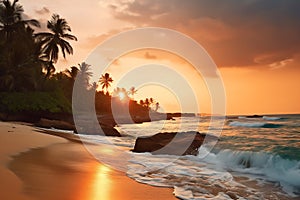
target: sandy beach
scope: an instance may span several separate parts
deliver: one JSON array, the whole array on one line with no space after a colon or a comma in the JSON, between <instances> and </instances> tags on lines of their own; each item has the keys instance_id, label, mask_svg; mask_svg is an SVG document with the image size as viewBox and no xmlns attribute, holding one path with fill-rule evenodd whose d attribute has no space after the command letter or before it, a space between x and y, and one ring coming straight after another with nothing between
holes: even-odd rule
<instances>
[{"instance_id":1,"label":"sandy beach","mask_svg":"<svg viewBox=\"0 0 300 200\"><path fill-rule=\"evenodd\" d=\"M56 200L93 199L117 199L176 199L172 193L174 189L154 187L138 183L126 176L124 172L117 171L96 161L86 150L80 142L74 142L74 138L65 139L57 132L57 136L40 133L36 128L26 124L14 123L0 122L0 177L1 181L0 194L0 199L14 199L19 200L42 199Z\"/></svg>"}]
</instances>

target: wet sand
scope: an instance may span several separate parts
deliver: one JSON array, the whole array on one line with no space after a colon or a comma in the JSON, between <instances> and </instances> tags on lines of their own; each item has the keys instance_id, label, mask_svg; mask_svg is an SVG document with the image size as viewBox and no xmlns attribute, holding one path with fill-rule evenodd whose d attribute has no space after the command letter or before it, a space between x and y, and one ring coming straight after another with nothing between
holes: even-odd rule
<instances>
[{"instance_id":1,"label":"wet sand","mask_svg":"<svg viewBox=\"0 0 300 200\"><path fill-rule=\"evenodd\" d=\"M55 136L47 134L39 133L36 128L15 123L0 122L0 178L1 182L0 193L0 199L10 199L25 200L30 199L60 200L94 199L92 200L104 199L102 200L111 199L115 200L122 199L176 199L172 193L174 189L154 187L138 183L126 176L124 172L117 171L95 160L86 150L76 136L67 139L63 138L66 135L58 133Z\"/></svg>"}]
</instances>

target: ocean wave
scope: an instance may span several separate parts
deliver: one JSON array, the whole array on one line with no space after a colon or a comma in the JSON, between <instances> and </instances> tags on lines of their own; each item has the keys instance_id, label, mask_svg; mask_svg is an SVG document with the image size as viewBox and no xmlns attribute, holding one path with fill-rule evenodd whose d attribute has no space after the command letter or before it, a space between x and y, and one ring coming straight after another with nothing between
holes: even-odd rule
<instances>
[{"instance_id":1,"label":"ocean wave","mask_svg":"<svg viewBox=\"0 0 300 200\"><path fill-rule=\"evenodd\" d=\"M226 150L222 150L213 157L213 160L210 155L208 162L214 162L229 170L246 174L260 175L266 177L270 181L279 182L282 187L284 191L292 195L299 195L300 189L300 161L294 160L284 159L278 155L274 155L269 153L261 152L238 151Z\"/></svg>"},{"instance_id":2,"label":"ocean wave","mask_svg":"<svg viewBox=\"0 0 300 200\"><path fill-rule=\"evenodd\" d=\"M283 119L280 117L275 117L263 116L262 118L265 120L271 121L275 121Z\"/></svg>"},{"instance_id":3,"label":"ocean wave","mask_svg":"<svg viewBox=\"0 0 300 200\"><path fill-rule=\"evenodd\" d=\"M174 156L170 155L153 155L149 153L144 153L140 154L132 153L132 158L128 167L127 175L139 182L154 186L163 187L169 187L174 188L174 195L181 199L259 199L264 198L269 199L259 185L270 181L276 183L280 184L281 188L292 197L299 197L300 187L300 161L284 159L279 156L261 152L234 151L230 150L223 150L218 153L209 153L204 159L196 156L184 156L174 160ZM258 185L253 187L236 181L233 176L233 172L237 176L247 176L252 180L256 180ZM287 195L284 193L278 193L278 195ZM201 151L206 151L204 147ZM246 194L240 191L246 192Z\"/></svg>"},{"instance_id":4,"label":"ocean wave","mask_svg":"<svg viewBox=\"0 0 300 200\"><path fill-rule=\"evenodd\" d=\"M154 186L163 187L169 187L174 189L174 195L181 199L226 199L230 200L231 198L223 192L234 188L236 192L246 190L248 189L244 187L233 180L233 176L228 172L222 170L220 171L216 170L209 164L201 163L194 159L198 158L194 156L185 156L175 159L176 157L169 155L153 155L148 153L136 154L132 153L131 165L128 166L127 175L138 182Z\"/></svg>"},{"instance_id":5,"label":"ocean wave","mask_svg":"<svg viewBox=\"0 0 300 200\"><path fill-rule=\"evenodd\" d=\"M259 122L247 122L231 121L233 122L229 122L229 126L241 127L258 128L278 128L284 126L280 124L269 123Z\"/></svg>"},{"instance_id":6,"label":"ocean wave","mask_svg":"<svg viewBox=\"0 0 300 200\"><path fill-rule=\"evenodd\" d=\"M239 116L238 119L247 119L247 117L245 116Z\"/></svg>"},{"instance_id":7,"label":"ocean wave","mask_svg":"<svg viewBox=\"0 0 300 200\"><path fill-rule=\"evenodd\" d=\"M75 134L73 130L65 130L53 128L47 128L35 127L38 129L46 131L52 131L62 133L73 134L71 135Z\"/></svg>"}]
</instances>

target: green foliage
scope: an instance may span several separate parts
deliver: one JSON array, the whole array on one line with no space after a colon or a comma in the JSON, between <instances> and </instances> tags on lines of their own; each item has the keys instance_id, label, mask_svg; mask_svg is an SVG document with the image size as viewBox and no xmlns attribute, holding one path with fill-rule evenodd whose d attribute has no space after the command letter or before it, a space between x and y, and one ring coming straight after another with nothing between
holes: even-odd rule
<instances>
[{"instance_id":1,"label":"green foliage","mask_svg":"<svg viewBox=\"0 0 300 200\"><path fill-rule=\"evenodd\" d=\"M102 91L96 93L97 83L89 84L89 80L92 74L90 65L83 63L79 64L79 68L73 67L69 70L54 74L55 70L55 64L59 57L59 52L61 52L64 58L69 54L73 54L73 49L68 40L77 41L76 37L70 34L71 29L66 20L57 15L53 15L47 26L50 32L35 33L34 27L39 27L39 22L33 19L23 19L24 11L22 7L17 0L0 0L0 112L16 113L21 112L32 112L71 113L72 92L76 77L82 89L82 94L78 94L86 101L90 101L95 100L95 104L87 109L91 110L95 107L98 114L111 114L111 103L115 103L116 107L121 113L129 107L130 111L133 116L147 116L149 111L149 107L152 103L151 98L145 100L142 105L130 99L126 90L121 88L117 93L122 92L128 104L124 104L124 99L112 98L109 94L108 89L113 81L112 77L107 73L101 76L99 81L102 88L106 90L106 94ZM130 90L131 99L137 91L133 86ZM91 98L95 95L95 99Z\"/></svg>"},{"instance_id":2,"label":"green foliage","mask_svg":"<svg viewBox=\"0 0 300 200\"><path fill-rule=\"evenodd\" d=\"M34 28L40 26L39 21L32 19L23 19L24 14L24 10L17 0L4 0L0 2L0 112L9 112L13 113L22 112L32 112L71 113L71 103L72 91L75 78L73 76L77 73L76 69L72 69L69 74L65 73L52 74L55 70L54 64L58 58L58 51L54 60L50 54L51 52L46 51L47 42L52 41L54 36L55 41L54 46L60 46L62 51L63 56L65 59L65 52L72 55L73 51L71 45L64 40L77 40L77 38L69 34L71 30L65 19L60 18L58 15L48 22L48 27L51 33L44 33L36 34ZM47 69L47 75L42 71Z\"/></svg>"},{"instance_id":3,"label":"green foliage","mask_svg":"<svg viewBox=\"0 0 300 200\"><path fill-rule=\"evenodd\" d=\"M49 92L31 92L27 93L15 92L7 93L9 92L4 92L0 93L0 112L9 112L13 113L22 112L40 112L63 113L71 113L71 104L62 93L57 91L58 92L47 93Z\"/></svg>"},{"instance_id":4,"label":"green foliage","mask_svg":"<svg viewBox=\"0 0 300 200\"><path fill-rule=\"evenodd\" d=\"M105 95L101 90L100 92L96 92L95 97L95 107L97 114L111 113L111 96L109 95Z\"/></svg>"}]
</instances>

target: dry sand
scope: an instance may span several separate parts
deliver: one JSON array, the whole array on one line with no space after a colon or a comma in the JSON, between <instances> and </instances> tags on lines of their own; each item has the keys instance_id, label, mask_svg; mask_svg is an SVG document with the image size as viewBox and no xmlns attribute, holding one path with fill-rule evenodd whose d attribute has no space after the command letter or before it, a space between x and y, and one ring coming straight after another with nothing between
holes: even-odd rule
<instances>
[{"instance_id":1,"label":"dry sand","mask_svg":"<svg viewBox=\"0 0 300 200\"><path fill-rule=\"evenodd\" d=\"M177 199L172 195L173 190L170 188L160 188L138 183L126 176L125 173L114 170L96 161L86 150L80 142L72 142L69 140L78 141L76 137L72 137L67 140L62 137L39 133L36 128L29 126L25 124L0 122L0 178L1 182L0 191L0 199L5 199L28 200L32 199L59 200L102 200L111 199L115 200L124 199L167 199ZM57 136L65 136L58 132Z\"/></svg>"}]
</instances>

